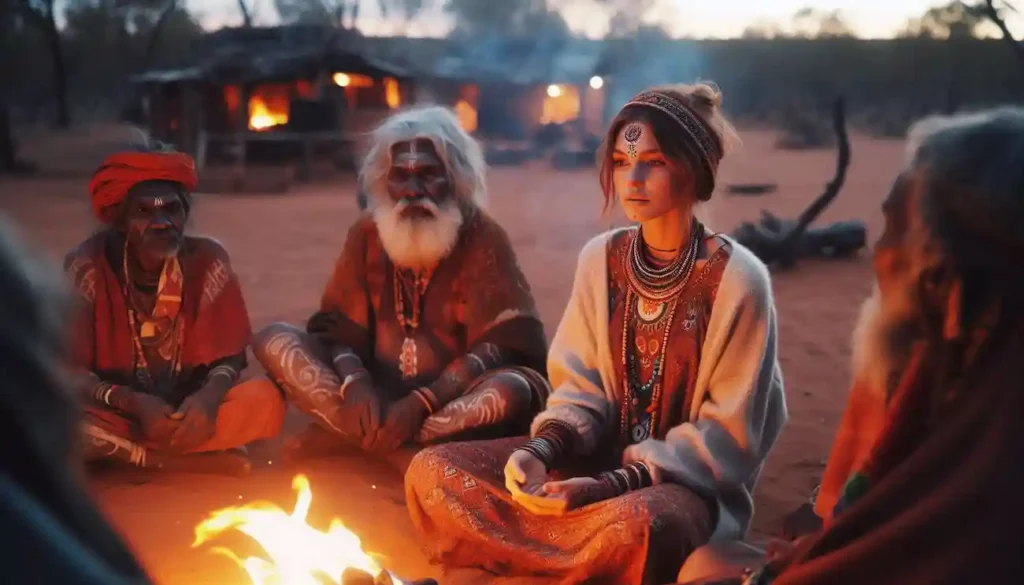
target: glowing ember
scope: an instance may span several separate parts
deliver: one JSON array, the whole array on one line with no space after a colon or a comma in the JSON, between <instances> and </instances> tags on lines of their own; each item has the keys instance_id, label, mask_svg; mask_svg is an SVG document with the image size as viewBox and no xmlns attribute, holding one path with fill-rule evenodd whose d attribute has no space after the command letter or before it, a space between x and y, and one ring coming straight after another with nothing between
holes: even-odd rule
<instances>
[{"instance_id":1,"label":"glowing ember","mask_svg":"<svg viewBox=\"0 0 1024 585\"><path fill-rule=\"evenodd\" d=\"M288 112L272 111L267 102L259 95L255 95L250 98L249 109L250 113L249 120L249 127L253 130L263 130L278 125L284 124L288 122Z\"/></svg>"},{"instance_id":2,"label":"glowing ember","mask_svg":"<svg viewBox=\"0 0 1024 585\"><path fill-rule=\"evenodd\" d=\"M254 557L242 559L229 549L217 546L211 551L231 558L245 570L254 585L309 585L342 584L342 574L348 569L356 569L376 578L385 571L363 550L358 535L345 528L341 520L334 518L326 532L319 531L305 522L313 498L308 479L300 474L293 479L293 488L297 493L297 501L293 512L289 514L272 503L260 502L222 509L214 512L195 528L196 537L192 547L197 547L230 530L236 530L249 536L263 548L270 560Z\"/></svg>"}]
</instances>

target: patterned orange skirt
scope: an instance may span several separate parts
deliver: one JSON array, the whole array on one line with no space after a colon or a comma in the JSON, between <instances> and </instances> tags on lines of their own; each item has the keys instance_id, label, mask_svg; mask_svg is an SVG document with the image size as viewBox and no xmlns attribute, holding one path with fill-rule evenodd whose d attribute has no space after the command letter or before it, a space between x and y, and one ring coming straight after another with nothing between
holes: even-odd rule
<instances>
[{"instance_id":1,"label":"patterned orange skirt","mask_svg":"<svg viewBox=\"0 0 1024 585\"><path fill-rule=\"evenodd\" d=\"M503 469L512 451L526 441L526 437L447 444L425 449L415 457L406 475L406 494L410 513L429 558L450 567L477 567L504 576L550 576L555 583L662 584L674 582L683 561L697 547L706 543L714 529L714 513L710 503L685 487L673 484L662 484L574 510L560 517L536 516L515 503L505 487Z\"/></svg>"}]
</instances>

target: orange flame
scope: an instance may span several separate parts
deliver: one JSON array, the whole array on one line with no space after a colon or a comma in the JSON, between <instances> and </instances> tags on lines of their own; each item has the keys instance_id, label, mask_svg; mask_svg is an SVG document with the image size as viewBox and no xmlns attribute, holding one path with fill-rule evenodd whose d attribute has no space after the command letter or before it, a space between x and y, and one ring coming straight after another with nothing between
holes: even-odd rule
<instances>
[{"instance_id":1,"label":"orange flame","mask_svg":"<svg viewBox=\"0 0 1024 585\"><path fill-rule=\"evenodd\" d=\"M477 116L477 111L465 99L460 99L455 105L454 109L457 119L464 130L471 133L477 130L478 121Z\"/></svg>"},{"instance_id":2,"label":"orange flame","mask_svg":"<svg viewBox=\"0 0 1024 585\"><path fill-rule=\"evenodd\" d=\"M249 128L252 130L263 130L275 126L288 123L288 115L287 111L276 111L271 109L266 101L260 95L254 95L250 98L249 105Z\"/></svg>"},{"instance_id":3,"label":"orange flame","mask_svg":"<svg viewBox=\"0 0 1024 585\"><path fill-rule=\"evenodd\" d=\"M388 77L384 79L385 97L387 105L391 109L397 109L401 104L399 85L397 80L393 78Z\"/></svg>"},{"instance_id":4,"label":"orange flame","mask_svg":"<svg viewBox=\"0 0 1024 585\"><path fill-rule=\"evenodd\" d=\"M559 124L579 119L581 108L581 103L578 89L574 86L553 84L547 87L542 107L542 113L540 121L543 124Z\"/></svg>"},{"instance_id":5,"label":"orange flame","mask_svg":"<svg viewBox=\"0 0 1024 585\"><path fill-rule=\"evenodd\" d=\"M231 550L214 546L212 552L229 557L245 570L254 585L305 585L342 584L342 573L349 569L358 569L376 578L384 572L376 561L363 551L359 537L345 527L339 518L333 519L326 533L307 525L306 519L312 499L309 481L305 475L299 474L293 480L293 487L297 495L296 508L289 514L273 503L260 502L218 510L196 526L193 547L197 547L230 530L237 530L254 539L264 550L271 560L256 557L240 558Z\"/></svg>"}]
</instances>

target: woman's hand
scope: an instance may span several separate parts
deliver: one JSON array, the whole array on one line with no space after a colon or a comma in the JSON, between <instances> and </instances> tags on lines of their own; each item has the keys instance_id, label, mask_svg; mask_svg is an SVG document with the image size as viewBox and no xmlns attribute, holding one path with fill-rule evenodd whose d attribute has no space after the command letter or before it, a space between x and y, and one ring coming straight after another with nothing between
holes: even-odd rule
<instances>
[{"instance_id":1,"label":"woman's hand","mask_svg":"<svg viewBox=\"0 0 1024 585\"><path fill-rule=\"evenodd\" d=\"M547 479L547 470L545 464L533 454L524 450L516 449L509 458L504 469L506 487L515 499L520 495L539 492Z\"/></svg>"},{"instance_id":2,"label":"woman's hand","mask_svg":"<svg viewBox=\"0 0 1024 585\"><path fill-rule=\"evenodd\" d=\"M514 500L533 514L551 516L560 516L572 510L607 499L614 496L614 487L598 479L587 477L579 477L562 481L546 482L538 493L532 494L513 495Z\"/></svg>"}]
</instances>

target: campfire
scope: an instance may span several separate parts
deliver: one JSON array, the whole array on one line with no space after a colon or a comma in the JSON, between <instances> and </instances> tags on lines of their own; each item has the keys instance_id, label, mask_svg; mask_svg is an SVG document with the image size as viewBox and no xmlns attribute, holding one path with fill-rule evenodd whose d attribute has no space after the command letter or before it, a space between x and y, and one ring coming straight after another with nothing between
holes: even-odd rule
<instances>
[{"instance_id":1,"label":"campfire","mask_svg":"<svg viewBox=\"0 0 1024 585\"><path fill-rule=\"evenodd\" d=\"M344 585L365 584L369 585L400 584L400 580L394 578L363 550L360 539L355 533L346 528L340 519L333 518L326 533L309 525L306 520L312 500L310 484L306 476L300 474L295 477L292 484L297 496L294 510L290 514L271 502L258 502L217 510L196 526L193 547L203 546L225 533L236 531L248 536L261 546L269 559L252 556L242 559L233 550L223 547L213 547L210 551L230 558L246 571L253 585Z\"/></svg>"}]
</instances>

